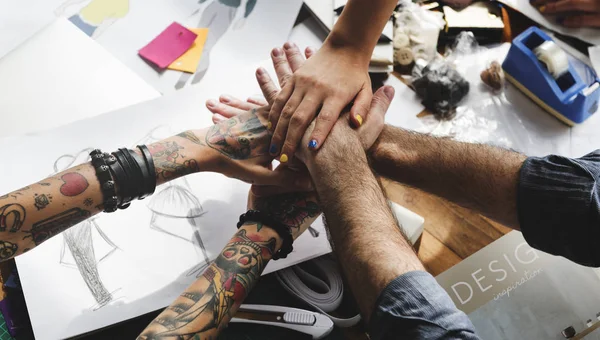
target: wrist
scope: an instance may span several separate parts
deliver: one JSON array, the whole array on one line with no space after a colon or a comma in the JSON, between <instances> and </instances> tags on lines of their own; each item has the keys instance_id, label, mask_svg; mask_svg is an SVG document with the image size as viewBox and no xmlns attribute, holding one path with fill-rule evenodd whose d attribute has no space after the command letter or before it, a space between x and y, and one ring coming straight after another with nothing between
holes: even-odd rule
<instances>
[{"instance_id":1,"label":"wrist","mask_svg":"<svg viewBox=\"0 0 600 340\"><path fill-rule=\"evenodd\" d=\"M346 188L353 187L353 183L360 180L360 175L363 170L370 171L368 165L367 159L361 143L357 138L349 138L342 143L326 143L312 158L307 165L316 187L320 195L327 192L338 192Z\"/></svg>"},{"instance_id":2,"label":"wrist","mask_svg":"<svg viewBox=\"0 0 600 340\"><path fill-rule=\"evenodd\" d=\"M406 164L415 163L420 153L405 146L412 144L412 141L409 142L410 132L403 129L385 125L379 137L369 150L367 154L369 162L377 173L385 172L386 168L397 168L394 166L390 167L389 162Z\"/></svg>"},{"instance_id":3,"label":"wrist","mask_svg":"<svg viewBox=\"0 0 600 340\"><path fill-rule=\"evenodd\" d=\"M208 132L208 128L204 129L198 130L187 130L178 134L177 137L180 137L186 140L180 142L185 149L189 150L189 158L194 161L197 165L195 172L202 172L207 171L216 172L219 166L218 166L223 155L216 150L208 146L206 142L206 136Z\"/></svg>"},{"instance_id":4,"label":"wrist","mask_svg":"<svg viewBox=\"0 0 600 340\"><path fill-rule=\"evenodd\" d=\"M323 44L321 50L325 51L329 51L337 55L346 56L354 61L357 61L366 67L369 65L372 55L373 48L369 48L369 44L362 44L358 41L354 40L349 36L341 32L337 32L334 30L329 35Z\"/></svg>"}]
</instances>

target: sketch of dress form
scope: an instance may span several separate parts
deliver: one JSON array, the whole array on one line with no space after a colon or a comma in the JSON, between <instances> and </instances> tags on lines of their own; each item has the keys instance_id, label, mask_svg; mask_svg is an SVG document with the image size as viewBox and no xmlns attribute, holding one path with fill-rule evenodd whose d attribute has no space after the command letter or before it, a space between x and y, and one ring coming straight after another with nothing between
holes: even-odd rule
<instances>
[{"instance_id":1,"label":"sketch of dress form","mask_svg":"<svg viewBox=\"0 0 600 340\"><path fill-rule=\"evenodd\" d=\"M62 234L64 241L60 256L60 263L67 266L75 267L80 273L90 292L94 298L97 304L91 309L95 310L104 306L108 303L113 300L113 296L105 286L101 279L98 269L98 264L112 254L118 248L101 229L97 222L98 218L94 217L78 224L64 231ZM63 155L54 163L54 174L69 168L73 165L82 163L89 160L89 153L92 149L86 149L75 155Z\"/></svg>"},{"instance_id":2,"label":"sketch of dress form","mask_svg":"<svg viewBox=\"0 0 600 340\"><path fill-rule=\"evenodd\" d=\"M174 181L167 183L162 190L154 195L148 204L148 208L152 211L151 228L177 238L188 243L192 243L194 248L201 259L198 265L191 270L188 275L198 274L209 265L209 258L200 234L200 226L199 219L204 213L201 205L197 197L192 193L191 188L185 178L181 178Z\"/></svg>"},{"instance_id":3,"label":"sketch of dress form","mask_svg":"<svg viewBox=\"0 0 600 340\"><path fill-rule=\"evenodd\" d=\"M119 19L125 17L129 11L129 0L68 0L55 11L56 16L63 16L68 7L88 1L88 3L76 13L69 17L69 20L86 34L94 39L101 35L103 31Z\"/></svg>"},{"instance_id":4,"label":"sketch of dress form","mask_svg":"<svg viewBox=\"0 0 600 340\"><path fill-rule=\"evenodd\" d=\"M200 259L199 264L192 269L187 276L198 274L210 264L208 255L200 234L200 217L205 213L199 200L194 194L191 187L185 177L181 177L165 184L160 187L160 191L154 193L147 204L148 209L152 211L152 215L150 224L150 228L176 238L182 241L192 245L196 253ZM136 144L149 144L168 137L174 134L168 126L158 126L148 133L149 134Z\"/></svg>"},{"instance_id":5,"label":"sketch of dress form","mask_svg":"<svg viewBox=\"0 0 600 340\"><path fill-rule=\"evenodd\" d=\"M202 11L201 17L197 27L209 29L208 34L198 66L196 73L193 75L189 73L182 73L181 77L175 85L175 89L180 89L186 86L190 78L194 77L191 82L193 84L200 82L208 70L210 62L210 52L220 39L228 30L233 23L242 5L242 0L199 0L199 5L211 1ZM244 8L243 20L239 21L235 28L243 25L243 21L251 14L256 4L257 0L247 0L246 4Z\"/></svg>"}]
</instances>

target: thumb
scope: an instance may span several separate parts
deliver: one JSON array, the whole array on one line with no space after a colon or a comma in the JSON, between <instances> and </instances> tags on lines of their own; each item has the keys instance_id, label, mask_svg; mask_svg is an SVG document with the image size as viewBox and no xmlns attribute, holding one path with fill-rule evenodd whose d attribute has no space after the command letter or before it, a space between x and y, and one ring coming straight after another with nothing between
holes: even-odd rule
<instances>
[{"instance_id":1,"label":"thumb","mask_svg":"<svg viewBox=\"0 0 600 340\"><path fill-rule=\"evenodd\" d=\"M372 92L370 88L363 87L357 95L355 99L352 107L350 111L350 118L352 122L355 127L360 127L366 119L371 105L372 96Z\"/></svg>"},{"instance_id":2,"label":"thumb","mask_svg":"<svg viewBox=\"0 0 600 340\"><path fill-rule=\"evenodd\" d=\"M395 93L395 89L391 86L386 85L377 90L372 99L369 111L370 116L374 115L383 119L394 97Z\"/></svg>"}]
</instances>

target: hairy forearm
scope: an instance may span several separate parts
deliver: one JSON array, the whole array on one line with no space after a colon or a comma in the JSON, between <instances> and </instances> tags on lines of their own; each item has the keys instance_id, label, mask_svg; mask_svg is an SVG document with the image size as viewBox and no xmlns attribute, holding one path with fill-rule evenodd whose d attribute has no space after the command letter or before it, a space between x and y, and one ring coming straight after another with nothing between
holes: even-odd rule
<instances>
[{"instance_id":1,"label":"hairy forearm","mask_svg":"<svg viewBox=\"0 0 600 340\"><path fill-rule=\"evenodd\" d=\"M377 173L389 179L415 187L477 211L508 226L518 229L517 208L517 190L519 171L526 157L519 153L485 145L459 142L446 138L437 138L386 125L378 140L370 151L371 165Z\"/></svg>"},{"instance_id":2,"label":"hairy forearm","mask_svg":"<svg viewBox=\"0 0 600 340\"><path fill-rule=\"evenodd\" d=\"M349 143L333 145L338 149L319 159L322 155L318 155L310 170L326 217L333 248L337 258L357 300L363 317L369 320L377 298L382 290L396 277L409 271L423 269L412 248L401 233L389 208L379 184L369 168L366 156L357 140L353 146ZM326 143L323 148L328 148Z\"/></svg>"},{"instance_id":3,"label":"hairy forearm","mask_svg":"<svg viewBox=\"0 0 600 340\"><path fill-rule=\"evenodd\" d=\"M382 31L390 17L397 3L397 0L349 0L330 34L325 42L325 46L329 46L347 48L353 49L358 55L362 59L370 60L374 48Z\"/></svg>"},{"instance_id":4,"label":"hairy forearm","mask_svg":"<svg viewBox=\"0 0 600 340\"><path fill-rule=\"evenodd\" d=\"M90 162L78 165L33 184L0 197L0 260L5 260L25 252L57 234L104 210L102 192L92 164ZM179 136L174 136L147 146L152 154L156 172L157 183L161 184L176 178L199 170L205 159L198 146Z\"/></svg>"}]
</instances>

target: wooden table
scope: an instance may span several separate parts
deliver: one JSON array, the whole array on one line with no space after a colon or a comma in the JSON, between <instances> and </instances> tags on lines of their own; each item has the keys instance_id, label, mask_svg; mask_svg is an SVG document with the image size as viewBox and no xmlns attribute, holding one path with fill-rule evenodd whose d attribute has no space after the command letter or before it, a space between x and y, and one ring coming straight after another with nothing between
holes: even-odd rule
<instances>
[{"instance_id":1,"label":"wooden table","mask_svg":"<svg viewBox=\"0 0 600 340\"><path fill-rule=\"evenodd\" d=\"M384 179L382 183L389 199L424 217L425 221L423 234L418 252L419 259L423 262L428 271L435 276L443 272L512 230L468 209L456 205L448 201L410 187Z\"/></svg>"}]
</instances>

